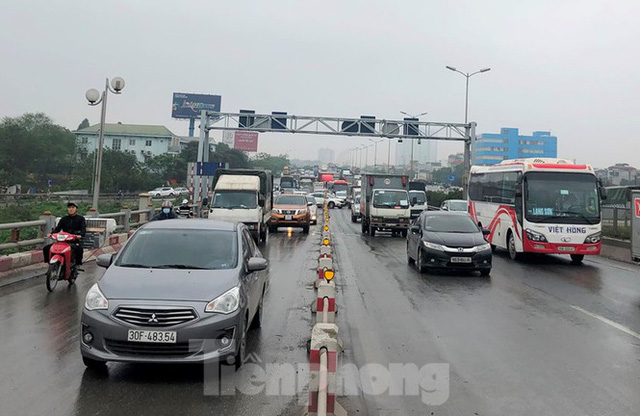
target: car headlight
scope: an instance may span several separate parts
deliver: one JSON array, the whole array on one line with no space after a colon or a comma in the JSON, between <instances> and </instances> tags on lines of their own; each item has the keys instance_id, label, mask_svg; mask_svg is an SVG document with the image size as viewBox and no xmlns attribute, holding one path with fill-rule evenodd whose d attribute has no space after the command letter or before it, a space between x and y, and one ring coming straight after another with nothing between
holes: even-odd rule
<instances>
[{"instance_id":1,"label":"car headlight","mask_svg":"<svg viewBox=\"0 0 640 416\"><path fill-rule=\"evenodd\" d=\"M532 231L532 230L527 229L525 230L527 238L532 241L539 242L547 242L546 238L543 234Z\"/></svg>"},{"instance_id":2,"label":"car headlight","mask_svg":"<svg viewBox=\"0 0 640 416\"><path fill-rule=\"evenodd\" d=\"M484 244L475 247L476 252L491 251L491 245L487 243L488 244Z\"/></svg>"},{"instance_id":3,"label":"car headlight","mask_svg":"<svg viewBox=\"0 0 640 416\"><path fill-rule=\"evenodd\" d=\"M216 313L229 314L234 312L238 309L240 302L240 295L238 287L235 287L230 290L208 303L205 308L205 312L210 313Z\"/></svg>"},{"instance_id":4,"label":"car headlight","mask_svg":"<svg viewBox=\"0 0 640 416\"><path fill-rule=\"evenodd\" d=\"M85 303L85 308L90 311L95 310L104 310L108 309L108 301L106 297L102 293L99 288L97 283L91 287L86 296Z\"/></svg>"},{"instance_id":5,"label":"car headlight","mask_svg":"<svg viewBox=\"0 0 640 416\"><path fill-rule=\"evenodd\" d=\"M601 238L601 233L599 232L594 234L593 234L586 237L584 243L587 244L594 244L600 242Z\"/></svg>"},{"instance_id":6,"label":"car headlight","mask_svg":"<svg viewBox=\"0 0 640 416\"><path fill-rule=\"evenodd\" d=\"M444 251L444 249L442 245L429 242L423 241L424 246L427 248L434 250L440 251Z\"/></svg>"}]
</instances>

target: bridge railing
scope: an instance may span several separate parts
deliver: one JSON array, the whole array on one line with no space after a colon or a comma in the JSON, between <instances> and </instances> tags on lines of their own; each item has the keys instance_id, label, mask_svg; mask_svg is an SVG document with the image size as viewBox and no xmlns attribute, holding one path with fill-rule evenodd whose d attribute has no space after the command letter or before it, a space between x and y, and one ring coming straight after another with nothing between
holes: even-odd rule
<instances>
[{"instance_id":1,"label":"bridge railing","mask_svg":"<svg viewBox=\"0 0 640 416\"><path fill-rule=\"evenodd\" d=\"M40 248L46 241L46 237L55 227L56 221L56 217L47 211L38 220L21 222L17 222L0 224L0 232L10 230L9 242L4 243L0 243L0 255L5 250L35 246ZM125 233L144 224L150 220L157 210L149 203L144 203L148 207L143 209L133 210L126 208L118 212L101 214L94 212L87 213L86 218L110 218L116 220L116 227L114 232L121 232ZM32 238L34 228L36 231L36 238L20 239L26 234Z\"/></svg>"}]
</instances>

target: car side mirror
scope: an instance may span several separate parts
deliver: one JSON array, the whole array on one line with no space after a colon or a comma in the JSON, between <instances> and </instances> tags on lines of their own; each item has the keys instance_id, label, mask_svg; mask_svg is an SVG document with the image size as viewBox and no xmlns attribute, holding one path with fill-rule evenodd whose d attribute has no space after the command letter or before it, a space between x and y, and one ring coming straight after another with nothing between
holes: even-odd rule
<instances>
[{"instance_id":1,"label":"car side mirror","mask_svg":"<svg viewBox=\"0 0 640 416\"><path fill-rule=\"evenodd\" d=\"M264 207L265 205L265 200L261 198L258 200L258 204L260 207Z\"/></svg>"},{"instance_id":2,"label":"car side mirror","mask_svg":"<svg viewBox=\"0 0 640 416\"><path fill-rule=\"evenodd\" d=\"M247 264L247 268L248 272L252 272L259 271L267 269L268 265L268 261L266 259L258 257L253 257L248 260Z\"/></svg>"},{"instance_id":3,"label":"car side mirror","mask_svg":"<svg viewBox=\"0 0 640 416\"><path fill-rule=\"evenodd\" d=\"M441 210L446 211L448 211L448 207L447 206L443 206L442 205Z\"/></svg>"},{"instance_id":4,"label":"car side mirror","mask_svg":"<svg viewBox=\"0 0 640 416\"><path fill-rule=\"evenodd\" d=\"M410 231L415 234L418 234L420 231L420 226L418 225L413 225L410 227Z\"/></svg>"},{"instance_id":5,"label":"car side mirror","mask_svg":"<svg viewBox=\"0 0 640 416\"><path fill-rule=\"evenodd\" d=\"M485 237L490 235L491 233L492 232L488 229L484 228L482 230L483 237L484 235Z\"/></svg>"},{"instance_id":6,"label":"car side mirror","mask_svg":"<svg viewBox=\"0 0 640 416\"><path fill-rule=\"evenodd\" d=\"M308 204L308 206L313 206L314 204L314 203L309 201Z\"/></svg>"},{"instance_id":7,"label":"car side mirror","mask_svg":"<svg viewBox=\"0 0 640 416\"><path fill-rule=\"evenodd\" d=\"M96 263L99 267L107 268L111 265L113 260L114 254L102 254L97 256Z\"/></svg>"}]
</instances>

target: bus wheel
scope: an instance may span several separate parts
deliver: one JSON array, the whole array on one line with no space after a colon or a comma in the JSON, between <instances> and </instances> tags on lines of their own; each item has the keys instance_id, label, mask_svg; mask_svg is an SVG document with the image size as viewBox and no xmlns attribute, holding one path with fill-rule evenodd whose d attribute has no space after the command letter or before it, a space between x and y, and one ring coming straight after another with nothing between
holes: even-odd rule
<instances>
[{"instance_id":1,"label":"bus wheel","mask_svg":"<svg viewBox=\"0 0 640 416\"><path fill-rule=\"evenodd\" d=\"M577 265L581 264L584 258L584 255L578 254L572 254L571 256L572 264Z\"/></svg>"},{"instance_id":2,"label":"bus wheel","mask_svg":"<svg viewBox=\"0 0 640 416\"><path fill-rule=\"evenodd\" d=\"M511 231L509 231L507 236L508 240L508 245L507 243L509 255L512 260L520 260L522 257L522 253L518 253L516 249L515 237Z\"/></svg>"}]
</instances>

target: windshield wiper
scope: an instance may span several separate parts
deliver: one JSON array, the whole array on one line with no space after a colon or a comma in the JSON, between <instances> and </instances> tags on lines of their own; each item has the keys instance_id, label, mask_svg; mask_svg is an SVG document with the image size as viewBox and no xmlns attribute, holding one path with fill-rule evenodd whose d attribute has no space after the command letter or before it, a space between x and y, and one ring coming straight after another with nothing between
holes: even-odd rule
<instances>
[{"instance_id":1,"label":"windshield wiper","mask_svg":"<svg viewBox=\"0 0 640 416\"><path fill-rule=\"evenodd\" d=\"M187 269L202 270L206 270L207 268L196 266L180 264L174 264L172 265L162 265L154 266L151 268L164 269Z\"/></svg>"},{"instance_id":2,"label":"windshield wiper","mask_svg":"<svg viewBox=\"0 0 640 416\"><path fill-rule=\"evenodd\" d=\"M152 266L140 264L135 264L131 263L127 264L126 265L125 263L117 265L120 267L141 268L149 268Z\"/></svg>"}]
</instances>

